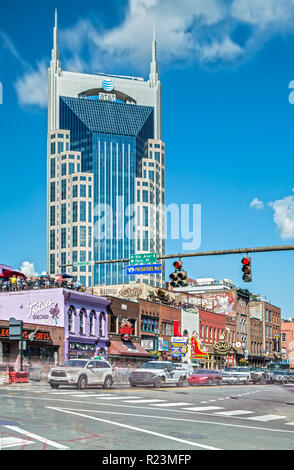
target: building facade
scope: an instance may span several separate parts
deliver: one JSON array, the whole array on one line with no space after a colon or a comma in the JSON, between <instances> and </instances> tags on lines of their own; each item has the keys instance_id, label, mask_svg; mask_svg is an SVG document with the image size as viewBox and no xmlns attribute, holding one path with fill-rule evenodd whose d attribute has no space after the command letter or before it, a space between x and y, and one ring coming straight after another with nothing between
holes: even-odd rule
<instances>
[{"instance_id":1,"label":"building facade","mask_svg":"<svg viewBox=\"0 0 294 470\"><path fill-rule=\"evenodd\" d=\"M281 353L282 363L289 365L289 368L294 369L294 318L287 320L282 320L281 325Z\"/></svg>"},{"instance_id":2,"label":"building facade","mask_svg":"<svg viewBox=\"0 0 294 470\"><path fill-rule=\"evenodd\" d=\"M48 132L47 175L47 268L49 273L66 271L87 286L122 284L138 282L147 282L159 287L163 286L165 277L164 266L161 274L133 276L128 274L117 264L93 264L93 261L128 258L134 253L153 252L164 255L165 212L163 207L165 202L165 146L161 139L161 85L158 74L155 36L152 43L152 58L148 80L138 77L99 74L93 75L62 71L58 42L57 14L56 13L53 40L53 46L50 66L48 70ZM85 192L81 194L79 186L85 186Z\"/></svg>"},{"instance_id":3,"label":"building facade","mask_svg":"<svg viewBox=\"0 0 294 470\"><path fill-rule=\"evenodd\" d=\"M24 355L29 362L37 362L50 367L69 358L80 357L107 356L109 346L107 305L110 303L103 298L62 288L53 288L5 293L1 293L0 318L1 329L0 336L0 351L3 361L14 361L18 353L18 341L9 341L9 318L12 317L18 320L22 320L24 324L24 331L23 338L26 342Z\"/></svg>"}]
</instances>

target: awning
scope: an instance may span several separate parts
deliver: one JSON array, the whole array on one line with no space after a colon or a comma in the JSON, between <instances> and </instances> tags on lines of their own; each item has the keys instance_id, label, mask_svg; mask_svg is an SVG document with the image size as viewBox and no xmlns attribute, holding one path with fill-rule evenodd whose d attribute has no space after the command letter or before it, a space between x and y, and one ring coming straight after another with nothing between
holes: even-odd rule
<instances>
[{"instance_id":1,"label":"awning","mask_svg":"<svg viewBox=\"0 0 294 470\"><path fill-rule=\"evenodd\" d=\"M111 341L111 342L108 353L109 355L130 356L150 357L149 353L138 343L129 341L124 343L121 341Z\"/></svg>"},{"instance_id":2,"label":"awning","mask_svg":"<svg viewBox=\"0 0 294 470\"><path fill-rule=\"evenodd\" d=\"M17 278L18 276L23 277L27 277L22 273L17 271L11 270L13 271L9 270L3 270L3 275L6 277L12 277L14 274Z\"/></svg>"}]
</instances>

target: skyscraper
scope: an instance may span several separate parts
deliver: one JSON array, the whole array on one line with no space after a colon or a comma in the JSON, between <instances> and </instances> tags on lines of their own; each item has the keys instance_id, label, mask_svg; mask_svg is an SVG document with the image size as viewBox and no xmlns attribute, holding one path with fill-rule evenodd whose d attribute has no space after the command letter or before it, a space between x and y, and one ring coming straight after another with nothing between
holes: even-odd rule
<instances>
[{"instance_id":1,"label":"skyscraper","mask_svg":"<svg viewBox=\"0 0 294 470\"><path fill-rule=\"evenodd\" d=\"M165 170L165 146L161 139L161 85L159 80L156 53L156 40L153 32L152 55L149 79L100 73L96 75L63 71L61 67L58 38L57 13L55 10L55 20L52 55L48 72L48 143L47 184L47 270L51 274L65 270L86 285L112 285L141 281L162 287L165 273L155 275L127 276L121 264L90 265L86 266L76 264L104 260L129 258L132 253L155 252L159 255L165 252L164 232Z\"/></svg>"}]
</instances>

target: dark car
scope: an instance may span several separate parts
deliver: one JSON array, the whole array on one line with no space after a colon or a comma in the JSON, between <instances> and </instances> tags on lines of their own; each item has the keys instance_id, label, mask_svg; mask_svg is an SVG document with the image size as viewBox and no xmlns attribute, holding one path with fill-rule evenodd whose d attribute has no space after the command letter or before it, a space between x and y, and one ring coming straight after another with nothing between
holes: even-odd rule
<instances>
[{"instance_id":1,"label":"dark car","mask_svg":"<svg viewBox=\"0 0 294 470\"><path fill-rule=\"evenodd\" d=\"M222 379L222 377L218 370L204 369L199 369L189 376L187 380L190 385L197 385L202 384L211 385L215 384L219 385Z\"/></svg>"}]
</instances>

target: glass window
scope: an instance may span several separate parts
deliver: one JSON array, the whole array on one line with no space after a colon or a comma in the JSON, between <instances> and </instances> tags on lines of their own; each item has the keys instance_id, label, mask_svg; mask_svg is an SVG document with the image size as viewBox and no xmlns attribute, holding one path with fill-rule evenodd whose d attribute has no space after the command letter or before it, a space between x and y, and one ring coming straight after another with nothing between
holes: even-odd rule
<instances>
[{"instance_id":1,"label":"glass window","mask_svg":"<svg viewBox=\"0 0 294 470\"><path fill-rule=\"evenodd\" d=\"M55 202L55 182L51 182L50 185L50 200L51 202Z\"/></svg>"},{"instance_id":2,"label":"glass window","mask_svg":"<svg viewBox=\"0 0 294 470\"><path fill-rule=\"evenodd\" d=\"M81 335L84 334L84 322L85 310L83 309L81 309L79 315L79 332Z\"/></svg>"},{"instance_id":3,"label":"glass window","mask_svg":"<svg viewBox=\"0 0 294 470\"><path fill-rule=\"evenodd\" d=\"M62 271L66 272L65 271L66 269L65 265L67 264L66 261L66 254L67 253L63 252L61 254L61 264L62 268L61 266Z\"/></svg>"},{"instance_id":4,"label":"glass window","mask_svg":"<svg viewBox=\"0 0 294 470\"><path fill-rule=\"evenodd\" d=\"M82 222L86 222L86 202L84 201L80 201L80 221Z\"/></svg>"},{"instance_id":5,"label":"glass window","mask_svg":"<svg viewBox=\"0 0 294 470\"><path fill-rule=\"evenodd\" d=\"M55 248L55 230L51 230L50 233L50 250L54 250Z\"/></svg>"},{"instance_id":6,"label":"glass window","mask_svg":"<svg viewBox=\"0 0 294 470\"><path fill-rule=\"evenodd\" d=\"M62 163L61 168L61 176L65 176L66 174L66 163Z\"/></svg>"},{"instance_id":7,"label":"glass window","mask_svg":"<svg viewBox=\"0 0 294 470\"><path fill-rule=\"evenodd\" d=\"M95 311L91 311L89 315L89 333L90 335L94 335L95 333L95 328L94 330L95 322L94 324L95 318Z\"/></svg>"},{"instance_id":8,"label":"glass window","mask_svg":"<svg viewBox=\"0 0 294 470\"><path fill-rule=\"evenodd\" d=\"M55 254L50 254L50 274L54 274L55 272Z\"/></svg>"},{"instance_id":9,"label":"glass window","mask_svg":"<svg viewBox=\"0 0 294 470\"><path fill-rule=\"evenodd\" d=\"M90 225L88 228L88 247L92 247L92 228Z\"/></svg>"},{"instance_id":10,"label":"glass window","mask_svg":"<svg viewBox=\"0 0 294 470\"><path fill-rule=\"evenodd\" d=\"M78 196L78 187L79 186L75 185L73 187L73 196L74 198Z\"/></svg>"},{"instance_id":11,"label":"glass window","mask_svg":"<svg viewBox=\"0 0 294 470\"><path fill-rule=\"evenodd\" d=\"M66 228L62 228L61 231L61 248L66 248Z\"/></svg>"},{"instance_id":12,"label":"glass window","mask_svg":"<svg viewBox=\"0 0 294 470\"><path fill-rule=\"evenodd\" d=\"M50 151L51 155L56 153L55 148L56 150L55 142L51 142L50 149Z\"/></svg>"},{"instance_id":13,"label":"glass window","mask_svg":"<svg viewBox=\"0 0 294 470\"><path fill-rule=\"evenodd\" d=\"M78 231L77 233L78 228L77 226L73 226L72 229L72 245L73 247L77 247L78 243Z\"/></svg>"},{"instance_id":14,"label":"glass window","mask_svg":"<svg viewBox=\"0 0 294 470\"><path fill-rule=\"evenodd\" d=\"M140 202L140 191L138 188L137 193L137 202Z\"/></svg>"},{"instance_id":15,"label":"glass window","mask_svg":"<svg viewBox=\"0 0 294 470\"><path fill-rule=\"evenodd\" d=\"M73 332L74 330L74 314L75 312L74 307L70 307L68 310L68 330L69 332Z\"/></svg>"},{"instance_id":16,"label":"glass window","mask_svg":"<svg viewBox=\"0 0 294 470\"><path fill-rule=\"evenodd\" d=\"M160 152L155 152L155 160L159 162L160 162Z\"/></svg>"},{"instance_id":17,"label":"glass window","mask_svg":"<svg viewBox=\"0 0 294 470\"><path fill-rule=\"evenodd\" d=\"M53 226L55 225L55 206L50 206L50 225Z\"/></svg>"},{"instance_id":18,"label":"glass window","mask_svg":"<svg viewBox=\"0 0 294 470\"><path fill-rule=\"evenodd\" d=\"M90 184L88 187L88 197L91 198L92 196L92 187Z\"/></svg>"},{"instance_id":19,"label":"glass window","mask_svg":"<svg viewBox=\"0 0 294 470\"><path fill-rule=\"evenodd\" d=\"M84 226L80 226L80 247L86 247L86 227Z\"/></svg>"},{"instance_id":20,"label":"glass window","mask_svg":"<svg viewBox=\"0 0 294 470\"><path fill-rule=\"evenodd\" d=\"M54 139L56 135L57 134L52 134L51 137L51 139Z\"/></svg>"},{"instance_id":21,"label":"glass window","mask_svg":"<svg viewBox=\"0 0 294 470\"><path fill-rule=\"evenodd\" d=\"M149 179L151 179L154 183L154 171L149 170Z\"/></svg>"},{"instance_id":22,"label":"glass window","mask_svg":"<svg viewBox=\"0 0 294 470\"><path fill-rule=\"evenodd\" d=\"M70 176L73 172L74 174L75 168L75 164L71 162L69 164L69 174Z\"/></svg>"},{"instance_id":23,"label":"glass window","mask_svg":"<svg viewBox=\"0 0 294 470\"><path fill-rule=\"evenodd\" d=\"M51 158L50 165L50 176L51 178L55 178L55 166L56 168L55 162L55 158Z\"/></svg>"},{"instance_id":24,"label":"glass window","mask_svg":"<svg viewBox=\"0 0 294 470\"><path fill-rule=\"evenodd\" d=\"M63 142L58 142L58 152L56 153L60 153L64 151L64 146Z\"/></svg>"},{"instance_id":25,"label":"glass window","mask_svg":"<svg viewBox=\"0 0 294 470\"><path fill-rule=\"evenodd\" d=\"M61 224L66 224L66 204L62 204L61 207Z\"/></svg>"},{"instance_id":26,"label":"glass window","mask_svg":"<svg viewBox=\"0 0 294 470\"><path fill-rule=\"evenodd\" d=\"M148 227L149 223L148 225L148 208L147 206L143 206L143 225L144 227Z\"/></svg>"},{"instance_id":27,"label":"glass window","mask_svg":"<svg viewBox=\"0 0 294 470\"><path fill-rule=\"evenodd\" d=\"M99 316L99 336L102 337L104 336L105 328L105 316L104 312L101 312Z\"/></svg>"},{"instance_id":28,"label":"glass window","mask_svg":"<svg viewBox=\"0 0 294 470\"><path fill-rule=\"evenodd\" d=\"M148 192L147 190L143 190L142 193L142 200L143 202L147 202L148 204Z\"/></svg>"},{"instance_id":29,"label":"glass window","mask_svg":"<svg viewBox=\"0 0 294 470\"><path fill-rule=\"evenodd\" d=\"M80 197L86 197L86 185L82 184L80 186Z\"/></svg>"},{"instance_id":30,"label":"glass window","mask_svg":"<svg viewBox=\"0 0 294 470\"><path fill-rule=\"evenodd\" d=\"M62 179L64 180L61 180L61 198L62 200L66 199L66 179Z\"/></svg>"},{"instance_id":31,"label":"glass window","mask_svg":"<svg viewBox=\"0 0 294 470\"><path fill-rule=\"evenodd\" d=\"M77 203L78 205L77 201L73 201L72 206L72 222L77 222L78 220L78 210Z\"/></svg>"},{"instance_id":32,"label":"glass window","mask_svg":"<svg viewBox=\"0 0 294 470\"><path fill-rule=\"evenodd\" d=\"M90 202L88 202L88 222L92 222L92 203Z\"/></svg>"}]
</instances>

